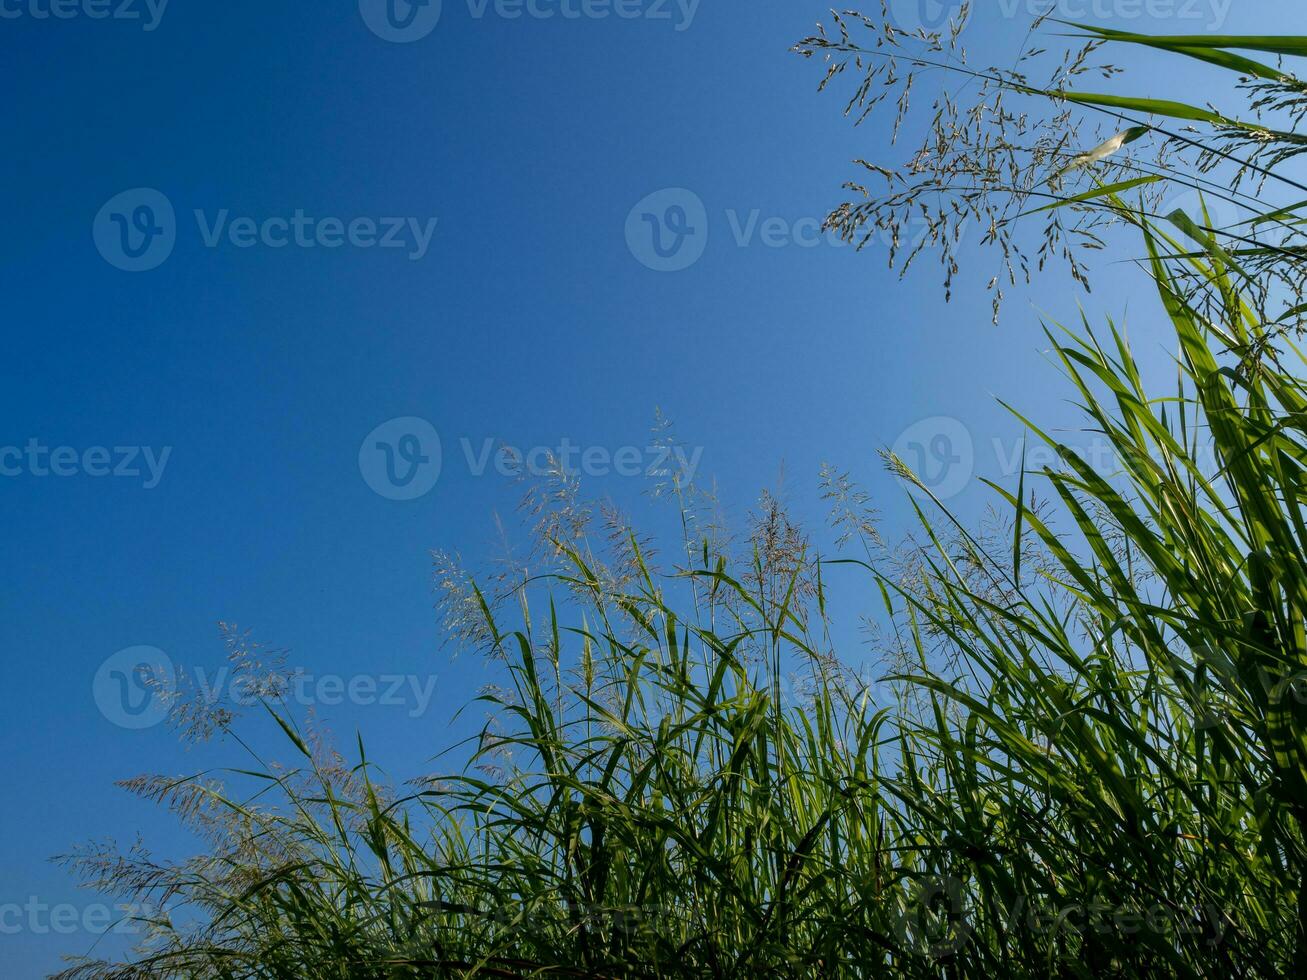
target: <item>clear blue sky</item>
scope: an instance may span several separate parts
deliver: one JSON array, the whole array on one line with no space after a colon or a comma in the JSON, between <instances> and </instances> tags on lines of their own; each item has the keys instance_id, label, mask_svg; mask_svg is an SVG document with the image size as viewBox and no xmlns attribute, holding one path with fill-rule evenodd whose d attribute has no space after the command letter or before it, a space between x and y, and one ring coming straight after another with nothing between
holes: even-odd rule
<instances>
[{"instance_id":1,"label":"clear blue sky","mask_svg":"<svg viewBox=\"0 0 1307 980\"><path fill-rule=\"evenodd\" d=\"M838 95L815 95L820 68L786 52L826 12L823 3L753 5L625 0L634 17L541 17L526 13L611 8L540 0L530 7L447 0L430 32L433 7L399 9L395 28L382 3L292 4L132 4L140 20L91 16L118 5L73 0L49 17L50 0L1 0L6 152L0 162L4 361L0 403L0 513L4 514L0 633L9 679L0 691L5 803L0 810L0 973L33 977L95 944L96 901L46 859L87 838L144 834L164 851L187 846L170 819L115 788L112 780L151 770L182 773L211 764L208 750L184 752L162 725L132 730L103 706L115 652L148 645L188 668L220 666L219 619L246 625L313 675L435 677L431 703L326 705L319 711L347 740L356 727L396 778L412 776L468 729L449 720L489 676L482 664L442 653L433 616L429 548L485 557L495 543L494 512L509 516L519 491L500 476L474 474L460 442L589 447L600 461L624 446L642 447L660 405L738 522L784 467L786 493L800 516L820 521L816 471L824 459L850 470L876 494L890 528L906 526L900 491L880 469L874 451L931 416L966 420L980 473L996 469L992 440L1020 435L992 399L1003 395L1036 413L1062 412L1063 391L1041 354L1035 306L1073 318L1077 296L1059 272L1011 301L1003 326L992 329L982 289L993 257L976 259L950 307L928 262L901 284L880 254L792 243L839 200L854 157L886 154L884 121L851 130ZM1130 314L1136 343L1164 363L1153 305L1126 266L1089 308ZM976 59L1000 58L1024 31L1023 3L978 14L967 39ZM1229 11L1224 31L1304 32L1302 9L1290 0ZM683 218L697 261L666 272L644 213L658 216L668 252ZM1208 21L1130 19L1085 0L1086 16L1112 26L1197 33ZM1142 60L1138 77L1193 98L1205 77ZM647 481L610 474L588 484L642 515ZM411 457L431 455L433 429L444 448L437 482L404 483ZM428 429L364 438L390 419L425 419ZM67 904L80 924L55 926L41 909ZM957 497L964 510L984 503L973 483ZM375 441L392 442L396 479Z\"/></svg>"}]
</instances>

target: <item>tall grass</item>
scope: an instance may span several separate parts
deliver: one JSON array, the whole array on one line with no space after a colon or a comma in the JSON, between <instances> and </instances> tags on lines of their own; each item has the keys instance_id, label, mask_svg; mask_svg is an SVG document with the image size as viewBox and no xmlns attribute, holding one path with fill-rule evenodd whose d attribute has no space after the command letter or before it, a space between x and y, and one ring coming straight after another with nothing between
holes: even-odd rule
<instances>
[{"instance_id":1,"label":"tall grass","mask_svg":"<svg viewBox=\"0 0 1307 980\"><path fill-rule=\"evenodd\" d=\"M1176 390L1151 394L1122 332L1048 324L1048 339L1090 429L1109 442L1120 468L1101 474L1037 421L1015 416L1061 463L994 488L999 518L983 530L964 528L893 455L886 461L911 484L921 527L914 546L885 546L860 494L836 473L826 481L847 555L823 560L775 501L766 499L743 548L719 544L691 488L674 482L686 535L665 568L619 518L585 511L568 490L541 503L540 530L548 572L477 584L441 563L442 602L451 631L501 665L504 683L478 699L494 715L467 770L397 789L381 785L361 742L346 759L269 699L270 719L285 735L293 765L255 764L222 780L139 777L127 788L170 807L206 841L204 857L169 865L144 852L89 848L70 858L90 883L173 912L155 921L132 964L74 963L64 977L903 977L1290 976L1307 962L1307 568L1302 507L1307 486L1307 389L1297 348L1249 299L1245 271L1198 214L1160 219L1105 185L1093 200L1136 229L1178 352ZM890 676L868 687L835 650L826 585L832 575L866 577ZM1216 467L1199 448L1211 439Z\"/></svg>"}]
</instances>

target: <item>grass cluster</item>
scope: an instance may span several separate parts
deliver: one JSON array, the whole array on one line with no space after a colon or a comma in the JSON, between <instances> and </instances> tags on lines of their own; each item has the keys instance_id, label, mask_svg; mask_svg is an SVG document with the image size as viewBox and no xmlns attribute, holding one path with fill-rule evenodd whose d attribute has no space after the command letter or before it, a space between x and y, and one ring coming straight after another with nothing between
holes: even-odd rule
<instances>
[{"instance_id":1,"label":"grass cluster","mask_svg":"<svg viewBox=\"0 0 1307 980\"><path fill-rule=\"evenodd\" d=\"M1175 390L1150 393L1120 331L1048 326L1048 338L1086 421L1111 447L1120 469L1102 474L1034 420L1021 421L1061 462L994 489L999 518L982 532L965 529L916 482L917 545L889 548L879 540L859 494L836 474L827 483L851 557L822 560L777 505L766 505L744 549L718 545L683 486L684 559L661 571L624 523L581 511L565 492L541 504L541 535L554 571L484 588L444 569L444 606L455 634L502 664L503 685L481 696L495 717L466 771L397 789L380 784L361 742L346 760L268 700L296 761L289 767L259 764L226 779L141 777L128 787L173 808L207 842L203 856L179 863L93 847L74 856L90 883L162 909L132 963L76 962L63 976L263 978L572 977L915 977L1288 976L1307 963L1307 525L1307 392L1301 358L1279 323L1268 323L1243 259L1198 215L1157 218L1102 181L1072 204L1102 207L1136 229L1178 352ZM832 574L866 578L890 675L867 687L834 650L826 588ZM1281 268L1302 267L1300 255L1279 245ZM1292 234L1292 213L1273 218Z\"/></svg>"}]
</instances>

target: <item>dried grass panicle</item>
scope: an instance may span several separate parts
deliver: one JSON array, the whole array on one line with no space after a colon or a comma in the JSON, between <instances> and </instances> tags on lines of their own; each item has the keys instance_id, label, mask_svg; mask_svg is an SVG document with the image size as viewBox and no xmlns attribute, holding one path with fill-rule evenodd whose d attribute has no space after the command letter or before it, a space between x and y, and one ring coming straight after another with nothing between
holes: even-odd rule
<instances>
[{"instance_id":1,"label":"dried grass panicle","mask_svg":"<svg viewBox=\"0 0 1307 980\"><path fill-rule=\"evenodd\" d=\"M819 484L822 500L827 501L830 508L828 522L838 533L834 543L837 550L843 548L852 540L858 540L867 555L884 545L878 527L880 514L873 504L870 494L855 483L847 472L840 471L828 463L822 463L819 475Z\"/></svg>"},{"instance_id":2,"label":"dried grass panicle","mask_svg":"<svg viewBox=\"0 0 1307 980\"><path fill-rule=\"evenodd\" d=\"M471 651L493 659L503 657L491 619L504 598L498 589L480 590L458 556L442 550L433 550L431 554L433 573L433 590L436 596L436 615L442 642L455 653Z\"/></svg>"},{"instance_id":3,"label":"dried grass panicle","mask_svg":"<svg viewBox=\"0 0 1307 980\"><path fill-rule=\"evenodd\" d=\"M147 676L145 682L159 702L166 706L168 723L187 743L202 743L226 732L247 707L256 703L283 703L301 670L287 666L287 650L268 649L253 640L250 631L242 631L235 624L219 623L219 630L226 652L226 666L210 675L198 677L187 668L178 668L172 677Z\"/></svg>"},{"instance_id":4,"label":"dried grass panicle","mask_svg":"<svg viewBox=\"0 0 1307 980\"><path fill-rule=\"evenodd\" d=\"M845 112L861 123L895 91L892 134L915 133L915 148L898 160L854 161L886 184L880 193L854 180L845 186L858 196L833 209L825 225L859 249L884 245L890 265L905 274L919 256L937 254L947 297L951 297L965 238L975 228L982 244L995 245L1000 269L987 277L997 323L1007 287L1029 282L1033 272L1057 261L1086 291L1092 286L1086 256L1105 248L1109 229L1122 225L1120 210L1102 198L1077 199L1094 189L1143 178L1163 178L1140 192L1157 208L1190 188L1241 212L1236 219L1210 225L1192 201L1188 215L1238 254L1248 272L1244 284L1270 324L1290 310L1291 330L1302 332L1305 283L1297 268L1304 248L1302 228L1280 219L1252 227L1240 224L1267 215L1259 196L1269 181L1286 185L1283 166L1307 150L1300 126L1307 109L1307 87L1286 69L1273 69L1240 82L1249 110L1244 120L1214 108L1210 126L1167 126L1171 119L1064 99L1089 79L1113 79L1122 69L1095 57L1109 38L1095 35L1074 48L1040 43L1040 29L1052 14L1035 19L1012 66L972 67L959 40L969 9L942 31L900 31L883 0L878 18L851 11L834 14L834 33L822 26L793 49L805 57L819 57L828 65L818 90L849 72L856 82ZM1041 230L1031 238L1023 230L1040 210ZM915 111L912 96L926 84L925 108ZM1134 142L1140 127L1151 137ZM1250 179L1258 186L1251 194L1243 186ZM1086 149L1113 147L1100 155Z\"/></svg>"}]
</instances>

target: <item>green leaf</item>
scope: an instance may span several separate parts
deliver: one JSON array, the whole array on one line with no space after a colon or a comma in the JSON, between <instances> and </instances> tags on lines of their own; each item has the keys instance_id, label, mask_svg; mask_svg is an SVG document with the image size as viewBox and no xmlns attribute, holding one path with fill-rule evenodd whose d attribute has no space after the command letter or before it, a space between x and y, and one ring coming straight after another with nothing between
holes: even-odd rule
<instances>
[{"instance_id":1,"label":"green leaf","mask_svg":"<svg viewBox=\"0 0 1307 980\"><path fill-rule=\"evenodd\" d=\"M1295 47L1293 38L1242 38L1231 36L1190 35L1186 36L1152 36L1112 30L1096 26L1062 21L1099 37L1118 42L1135 44L1173 52L1220 66L1246 75L1272 81L1293 77L1290 73L1233 53L1225 49L1234 48L1284 54L1307 54L1307 49L1293 51L1280 49L1286 47Z\"/></svg>"},{"instance_id":2,"label":"green leaf","mask_svg":"<svg viewBox=\"0 0 1307 980\"><path fill-rule=\"evenodd\" d=\"M1071 102L1108 108L1120 109L1173 118L1217 124L1231 124L1230 120L1212 111L1176 101L1092 93L1072 92L1061 90L1049 94Z\"/></svg>"},{"instance_id":3,"label":"green leaf","mask_svg":"<svg viewBox=\"0 0 1307 980\"><path fill-rule=\"evenodd\" d=\"M1127 191L1133 188L1162 181L1163 177L1155 175L1135 178L1099 187L1063 200L1023 213L1020 218L1030 214L1035 214L1093 200Z\"/></svg>"}]
</instances>

